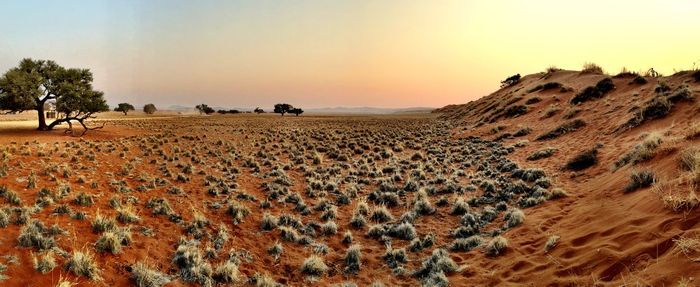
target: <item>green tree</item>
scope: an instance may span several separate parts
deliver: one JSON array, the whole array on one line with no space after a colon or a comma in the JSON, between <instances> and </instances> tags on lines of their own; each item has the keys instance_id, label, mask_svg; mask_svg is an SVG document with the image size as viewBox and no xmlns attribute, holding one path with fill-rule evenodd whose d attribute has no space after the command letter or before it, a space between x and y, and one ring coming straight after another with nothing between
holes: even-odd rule
<instances>
[{"instance_id":1,"label":"green tree","mask_svg":"<svg viewBox=\"0 0 700 287\"><path fill-rule=\"evenodd\" d=\"M147 114L152 114L156 112L157 110L157 109L154 104L148 104L143 107L143 111Z\"/></svg>"},{"instance_id":2,"label":"green tree","mask_svg":"<svg viewBox=\"0 0 700 287\"><path fill-rule=\"evenodd\" d=\"M113 110L116 111L118 111L124 113L124 115L127 115L129 111L133 111L135 110L134 106L128 103L119 103L117 107Z\"/></svg>"},{"instance_id":3,"label":"green tree","mask_svg":"<svg viewBox=\"0 0 700 287\"><path fill-rule=\"evenodd\" d=\"M62 123L67 123L71 126L71 121L78 121L85 127L84 120L91 117L95 113L108 110L102 92L95 91L92 86L93 76L89 69L65 68L49 60L34 60L26 58L22 60L17 67L12 68L0 77L0 109L12 113L18 113L30 110L36 110L38 114L38 130L50 130ZM50 101L56 101L57 111L63 114L47 126L44 110L44 105Z\"/></svg>"}]
</instances>

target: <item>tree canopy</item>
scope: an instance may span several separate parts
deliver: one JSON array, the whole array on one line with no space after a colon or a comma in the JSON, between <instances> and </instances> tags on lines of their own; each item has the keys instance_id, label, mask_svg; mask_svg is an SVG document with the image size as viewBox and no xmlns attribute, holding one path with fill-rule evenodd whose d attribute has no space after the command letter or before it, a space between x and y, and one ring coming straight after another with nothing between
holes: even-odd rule
<instances>
[{"instance_id":1,"label":"tree canopy","mask_svg":"<svg viewBox=\"0 0 700 287\"><path fill-rule=\"evenodd\" d=\"M201 114L203 113L208 115L214 113L215 111L214 109L210 107L206 104L200 104L195 107L199 112Z\"/></svg>"},{"instance_id":2,"label":"tree canopy","mask_svg":"<svg viewBox=\"0 0 700 287\"><path fill-rule=\"evenodd\" d=\"M285 103L281 103L279 104L275 104L274 109L274 113L278 113L284 116L284 114L290 112L291 109L295 109L294 108L292 105Z\"/></svg>"},{"instance_id":3,"label":"tree canopy","mask_svg":"<svg viewBox=\"0 0 700 287\"><path fill-rule=\"evenodd\" d=\"M148 114L152 114L156 112L157 110L156 106L153 104L146 104L143 108L144 113Z\"/></svg>"},{"instance_id":4,"label":"tree canopy","mask_svg":"<svg viewBox=\"0 0 700 287\"><path fill-rule=\"evenodd\" d=\"M12 113L18 113L30 110L36 110L38 114L38 130L50 130L62 123L68 123L72 130L71 121L77 121L87 130L84 121L98 112L107 111L109 107L106 103L102 92L94 90L92 86L93 76L89 69L65 68L49 60L41 60L23 59L17 67L13 67L0 77L0 109ZM55 101L57 112L63 114L47 126L44 111L44 105L50 101Z\"/></svg>"},{"instance_id":5,"label":"tree canopy","mask_svg":"<svg viewBox=\"0 0 700 287\"><path fill-rule=\"evenodd\" d=\"M288 111L288 112L292 114L296 114L294 115L298 116L304 112L301 108L293 108Z\"/></svg>"},{"instance_id":6,"label":"tree canopy","mask_svg":"<svg viewBox=\"0 0 700 287\"><path fill-rule=\"evenodd\" d=\"M124 115L127 115L129 111L133 111L135 110L134 106L128 103L119 103L117 107L113 110L116 111L118 111L124 113Z\"/></svg>"}]
</instances>

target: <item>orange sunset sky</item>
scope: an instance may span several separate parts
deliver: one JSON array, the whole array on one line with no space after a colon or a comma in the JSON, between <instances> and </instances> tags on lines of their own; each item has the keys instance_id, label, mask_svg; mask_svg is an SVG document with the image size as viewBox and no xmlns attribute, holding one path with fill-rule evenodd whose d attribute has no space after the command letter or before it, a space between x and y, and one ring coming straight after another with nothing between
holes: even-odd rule
<instances>
[{"instance_id":1,"label":"orange sunset sky","mask_svg":"<svg viewBox=\"0 0 700 287\"><path fill-rule=\"evenodd\" d=\"M301 107L369 106L376 107L436 107L473 100L497 89L501 79L516 73L527 74L541 71L551 65L567 69L579 69L584 62L595 62L612 74L624 67L638 72L652 67L664 74L693 67L700 59L698 28L700 24L700 1L438 1L161 1L68 1L3 1L0 6L0 70L4 72L25 57L55 60L64 66L89 68L95 73L95 87L104 91L110 104L126 101L138 105L152 102L158 105L193 105L204 102L214 106L235 107L268 107L278 102L288 102Z\"/></svg>"}]
</instances>

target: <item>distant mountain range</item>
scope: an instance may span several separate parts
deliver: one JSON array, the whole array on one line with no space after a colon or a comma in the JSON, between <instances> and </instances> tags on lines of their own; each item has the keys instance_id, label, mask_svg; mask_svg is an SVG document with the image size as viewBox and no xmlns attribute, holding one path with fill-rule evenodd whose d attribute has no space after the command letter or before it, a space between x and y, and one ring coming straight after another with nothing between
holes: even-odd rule
<instances>
[{"instance_id":1,"label":"distant mountain range","mask_svg":"<svg viewBox=\"0 0 700 287\"><path fill-rule=\"evenodd\" d=\"M359 107L338 107L314 108L304 109L305 113L320 114L376 114L374 115L385 114L410 113L428 113L434 110L436 108L424 107L394 108ZM183 112L191 112L196 111L194 107L183 106L179 105L172 105L166 108L167 110ZM239 108L217 107L213 106L212 108L216 110L226 110L235 109L241 111L251 111L255 108ZM267 112L272 112L272 108L268 109L263 108Z\"/></svg>"}]
</instances>

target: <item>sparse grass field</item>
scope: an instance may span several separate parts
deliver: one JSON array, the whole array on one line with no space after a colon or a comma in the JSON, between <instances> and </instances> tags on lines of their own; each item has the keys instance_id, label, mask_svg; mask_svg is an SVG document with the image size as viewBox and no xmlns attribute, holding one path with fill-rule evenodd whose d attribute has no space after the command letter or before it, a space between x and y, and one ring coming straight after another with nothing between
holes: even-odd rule
<instances>
[{"instance_id":1,"label":"sparse grass field","mask_svg":"<svg viewBox=\"0 0 700 287\"><path fill-rule=\"evenodd\" d=\"M64 281L123 286L161 286L169 282L207 286L221 284L282 284L295 285L340 283L402 285L445 283L460 277L450 255L471 251L485 258L506 253L508 230L525 222L524 208L544 203L551 188L547 176L535 170L522 170L505 156L509 150L500 143L474 138L451 139L449 124L429 115L400 116L322 117L225 116L140 119L108 122L115 129L128 129L132 135L105 139L55 137L53 141L7 140L0 149L4 174L0 179L0 221L2 253L31 258L15 266L7 265L2 273L9 284L32 282L47 286L56 285L61 274ZM23 269L34 270L30 279L18 276Z\"/></svg>"}]
</instances>

